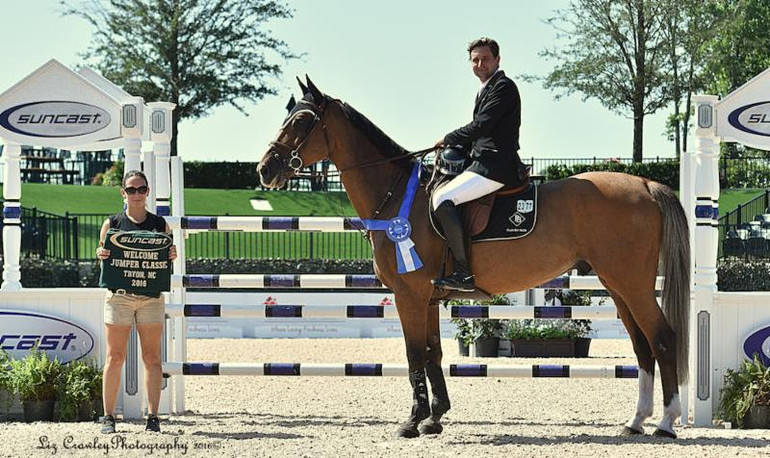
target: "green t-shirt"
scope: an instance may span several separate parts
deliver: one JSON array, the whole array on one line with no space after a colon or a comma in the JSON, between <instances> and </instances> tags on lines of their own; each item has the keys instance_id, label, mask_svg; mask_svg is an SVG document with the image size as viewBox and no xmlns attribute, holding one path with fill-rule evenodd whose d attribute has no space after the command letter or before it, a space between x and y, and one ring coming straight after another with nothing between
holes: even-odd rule
<instances>
[{"instance_id":1,"label":"green t-shirt","mask_svg":"<svg viewBox=\"0 0 770 458\"><path fill-rule=\"evenodd\" d=\"M172 244L172 239L170 235L161 232L141 231L122 231L111 228L106 235L104 248L110 251L110 257L102 262L102 266L100 278L100 286L112 290L124 290L130 293L152 296L158 296L161 292L170 290L171 263L169 259L169 250Z\"/></svg>"}]
</instances>

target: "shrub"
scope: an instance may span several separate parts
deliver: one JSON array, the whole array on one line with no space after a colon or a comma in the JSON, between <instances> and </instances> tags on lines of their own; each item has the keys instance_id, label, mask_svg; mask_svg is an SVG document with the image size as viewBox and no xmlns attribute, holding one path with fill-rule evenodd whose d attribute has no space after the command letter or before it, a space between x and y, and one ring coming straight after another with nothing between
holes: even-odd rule
<instances>
[{"instance_id":1,"label":"shrub","mask_svg":"<svg viewBox=\"0 0 770 458\"><path fill-rule=\"evenodd\" d=\"M108 170L104 172L101 181L101 186L119 186L122 184L122 180L124 173L124 162L120 161L114 163Z\"/></svg>"},{"instance_id":2,"label":"shrub","mask_svg":"<svg viewBox=\"0 0 770 458\"><path fill-rule=\"evenodd\" d=\"M75 421L81 419L80 411L84 408L91 409L91 400L101 398L102 374L94 360L75 360L62 367L57 388L57 408L59 419L63 421Z\"/></svg>"},{"instance_id":3,"label":"shrub","mask_svg":"<svg viewBox=\"0 0 770 458\"><path fill-rule=\"evenodd\" d=\"M551 165L545 170L544 175L548 181L567 178L567 177L581 173L592 171L605 171L622 172L650 179L667 185L673 189L678 189L679 185L679 160L674 160L655 162L626 164L611 160L589 164L578 164L571 166L560 164Z\"/></svg>"},{"instance_id":4,"label":"shrub","mask_svg":"<svg viewBox=\"0 0 770 458\"><path fill-rule=\"evenodd\" d=\"M257 162L208 162L192 161L184 163L184 167L185 187L190 188L247 189L253 189L259 184L259 178L256 170Z\"/></svg>"},{"instance_id":5,"label":"shrub","mask_svg":"<svg viewBox=\"0 0 770 458\"><path fill-rule=\"evenodd\" d=\"M57 383L62 367L57 359L51 360L46 353L35 347L24 358L11 360L10 380L14 391L19 397L22 402L30 401L57 399Z\"/></svg>"},{"instance_id":6,"label":"shrub","mask_svg":"<svg viewBox=\"0 0 770 458\"><path fill-rule=\"evenodd\" d=\"M739 427L743 426L745 416L753 405L770 405L770 368L765 368L755 354L753 361L743 361L737 370L727 369L724 378L724 385L720 391L720 395L717 415L724 420L733 423Z\"/></svg>"}]
</instances>

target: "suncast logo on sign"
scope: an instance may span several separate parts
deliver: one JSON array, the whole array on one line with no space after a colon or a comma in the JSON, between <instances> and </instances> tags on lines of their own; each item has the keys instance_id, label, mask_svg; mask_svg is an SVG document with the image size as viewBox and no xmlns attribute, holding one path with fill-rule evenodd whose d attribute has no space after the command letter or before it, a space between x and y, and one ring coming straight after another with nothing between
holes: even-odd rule
<instances>
[{"instance_id":1,"label":"suncast logo on sign","mask_svg":"<svg viewBox=\"0 0 770 458\"><path fill-rule=\"evenodd\" d=\"M172 244L172 238L166 234L160 233L153 233L152 236L146 236L138 235L134 233L117 232L110 236L110 241L116 246L124 250L151 251L158 251L170 247Z\"/></svg>"},{"instance_id":2,"label":"suncast logo on sign","mask_svg":"<svg viewBox=\"0 0 770 458\"><path fill-rule=\"evenodd\" d=\"M94 347L94 338L90 333L80 326L64 319L27 311L20 311L0 310L0 349L4 350L14 358L23 358L28 351L38 344L40 350L44 350L52 358L57 357L61 362L65 363L88 356Z\"/></svg>"},{"instance_id":3,"label":"suncast logo on sign","mask_svg":"<svg viewBox=\"0 0 770 458\"><path fill-rule=\"evenodd\" d=\"M747 358L753 359L755 353L758 355L760 360L766 367L770 365L770 325L769 325L754 332L745 339L743 346L744 353Z\"/></svg>"},{"instance_id":4,"label":"suncast logo on sign","mask_svg":"<svg viewBox=\"0 0 770 458\"><path fill-rule=\"evenodd\" d=\"M764 101L743 106L732 111L728 117L728 122L735 128L748 133L764 136L770 136L770 101Z\"/></svg>"},{"instance_id":5,"label":"suncast logo on sign","mask_svg":"<svg viewBox=\"0 0 770 458\"><path fill-rule=\"evenodd\" d=\"M78 102L64 101L45 101L29 103L12 107L0 113L0 125L8 130L18 134L36 137L50 138L73 137L94 133L110 125L111 118L108 112L98 107Z\"/></svg>"}]
</instances>

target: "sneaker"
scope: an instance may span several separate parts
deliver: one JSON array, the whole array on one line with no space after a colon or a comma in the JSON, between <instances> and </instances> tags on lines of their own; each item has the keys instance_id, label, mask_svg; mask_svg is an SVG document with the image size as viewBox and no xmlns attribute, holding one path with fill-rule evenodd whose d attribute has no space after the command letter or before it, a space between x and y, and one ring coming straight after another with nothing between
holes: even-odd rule
<instances>
[{"instance_id":1,"label":"sneaker","mask_svg":"<svg viewBox=\"0 0 770 458\"><path fill-rule=\"evenodd\" d=\"M113 415L106 415L100 418L100 423L102 424L101 433L104 434L111 434L116 432L115 425L116 424L115 419Z\"/></svg>"},{"instance_id":2,"label":"sneaker","mask_svg":"<svg viewBox=\"0 0 770 458\"><path fill-rule=\"evenodd\" d=\"M467 275L466 273L457 271L445 277L431 280L431 282L436 288L450 291L469 292L473 292L476 288L473 275Z\"/></svg>"},{"instance_id":3,"label":"sneaker","mask_svg":"<svg viewBox=\"0 0 770 458\"><path fill-rule=\"evenodd\" d=\"M160 427L159 425L160 421L157 415L151 414L149 414L147 418L145 431L160 432Z\"/></svg>"}]
</instances>

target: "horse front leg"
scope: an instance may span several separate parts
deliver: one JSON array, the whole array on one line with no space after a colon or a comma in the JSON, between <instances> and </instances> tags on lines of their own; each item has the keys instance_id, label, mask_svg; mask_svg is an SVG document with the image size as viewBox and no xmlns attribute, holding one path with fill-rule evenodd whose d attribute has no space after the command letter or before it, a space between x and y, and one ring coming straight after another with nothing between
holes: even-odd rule
<instances>
[{"instance_id":1,"label":"horse front leg","mask_svg":"<svg viewBox=\"0 0 770 458\"><path fill-rule=\"evenodd\" d=\"M420 424L419 428L420 434L439 434L443 431L443 427L440 422L441 418L451 407L445 380L441 365L443 355L441 345L438 304L429 304L427 329L428 341L426 368L426 374L431 386L431 391L433 395L433 399L431 403L431 416Z\"/></svg>"},{"instance_id":2,"label":"horse front leg","mask_svg":"<svg viewBox=\"0 0 770 458\"><path fill-rule=\"evenodd\" d=\"M426 312L427 304L413 299L401 298L396 294L396 301L405 339L409 371L409 379L413 393L413 404L408 420L401 425L397 433L399 437L412 438L419 436L418 426L424 420L429 417L431 413L428 395L425 366L427 342L426 335L426 328L427 316Z\"/></svg>"}]
</instances>

